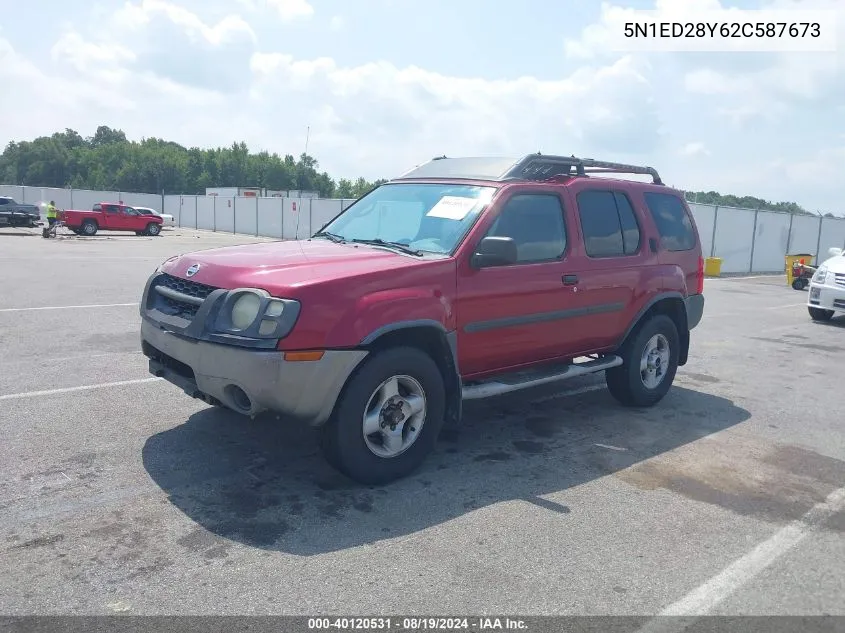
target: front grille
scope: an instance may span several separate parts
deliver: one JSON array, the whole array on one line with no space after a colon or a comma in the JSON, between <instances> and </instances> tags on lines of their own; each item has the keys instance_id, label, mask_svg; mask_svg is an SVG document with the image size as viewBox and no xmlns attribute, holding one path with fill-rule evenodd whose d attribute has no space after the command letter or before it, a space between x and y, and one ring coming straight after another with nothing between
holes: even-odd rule
<instances>
[{"instance_id":1,"label":"front grille","mask_svg":"<svg viewBox=\"0 0 845 633\"><path fill-rule=\"evenodd\" d=\"M156 283L155 288L163 287L185 296L203 300L217 288L207 285L183 279L167 274L162 274ZM181 300L175 297L158 293L163 311L173 316L177 316L189 320L193 319L200 306L196 303Z\"/></svg>"},{"instance_id":2,"label":"front grille","mask_svg":"<svg viewBox=\"0 0 845 633\"><path fill-rule=\"evenodd\" d=\"M834 276L834 282L835 284L840 286L845 287L845 273L836 273Z\"/></svg>"}]
</instances>

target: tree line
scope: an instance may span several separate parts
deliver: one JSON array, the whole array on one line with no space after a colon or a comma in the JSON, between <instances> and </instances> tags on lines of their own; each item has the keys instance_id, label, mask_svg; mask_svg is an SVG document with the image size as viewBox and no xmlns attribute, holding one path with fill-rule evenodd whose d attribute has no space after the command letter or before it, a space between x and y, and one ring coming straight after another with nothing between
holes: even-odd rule
<instances>
[{"instance_id":1,"label":"tree line","mask_svg":"<svg viewBox=\"0 0 845 633\"><path fill-rule=\"evenodd\" d=\"M123 131L100 125L93 136L86 138L71 129L27 141L9 143L0 157L0 183L30 186L175 194L204 195L207 187L258 187L276 190L294 190L317 191L321 197L357 198L385 180L370 182L363 178L334 180L325 172L319 172L317 159L304 153L297 159L293 156L267 152L251 153L245 143L234 143L231 147L210 149L190 148L158 138L147 138L140 141L129 141Z\"/></svg>"},{"instance_id":2,"label":"tree line","mask_svg":"<svg viewBox=\"0 0 845 633\"><path fill-rule=\"evenodd\" d=\"M774 203L757 197L749 196L726 195L713 191L705 192L701 191L697 192L686 191L685 195L688 202L729 207L776 211L802 215L810 215L817 216L818 214L810 212L794 202L780 202ZM831 213L824 213L824 217L836 217Z\"/></svg>"},{"instance_id":3,"label":"tree line","mask_svg":"<svg viewBox=\"0 0 845 633\"><path fill-rule=\"evenodd\" d=\"M27 141L9 143L0 157L0 183L30 186L177 194L204 195L207 187L258 187L276 190L317 191L321 197L358 198L385 180L370 182L363 178L334 180L325 172L318 172L319 164L315 158L304 153L297 158L290 154L283 155L267 152L251 153L245 143L234 143L231 147L206 149L195 147L187 148L174 142L153 137L131 142L122 130L100 125L92 137L84 137L72 129ZM704 192L686 192L687 201L716 205L814 215L794 202L771 202L751 196L724 195L714 191Z\"/></svg>"}]
</instances>

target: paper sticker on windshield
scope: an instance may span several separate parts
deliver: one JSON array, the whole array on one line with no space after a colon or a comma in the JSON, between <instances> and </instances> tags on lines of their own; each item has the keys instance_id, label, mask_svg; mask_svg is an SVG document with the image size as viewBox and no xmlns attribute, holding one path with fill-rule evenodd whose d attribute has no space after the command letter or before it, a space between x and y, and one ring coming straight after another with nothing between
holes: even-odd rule
<instances>
[{"instance_id":1,"label":"paper sticker on windshield","mask_svg":"<svg viewBox=\"0 0 845 633\"><path fill-rule=\"evenodd\" d=\"M443 196L438 202L426 215L430 217L435 217L456 220L462 220L477 204L478 200L474 198L468 198L453 196Z\"/></svg>"}]
</instances>

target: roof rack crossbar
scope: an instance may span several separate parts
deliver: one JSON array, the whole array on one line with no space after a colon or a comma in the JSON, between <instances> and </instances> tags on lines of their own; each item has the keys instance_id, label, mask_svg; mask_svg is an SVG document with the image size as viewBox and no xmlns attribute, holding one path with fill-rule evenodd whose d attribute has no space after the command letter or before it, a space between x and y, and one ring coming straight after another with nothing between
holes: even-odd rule
<instances>
[{"instance_id":1,"label":"roof rack crossbar","mask_svg":"<svg viewBox=\"0 0 845 633\"><path fill-rule=\"evenodd\" d=\"M545 155L539 153L526 156L518 162L504 175L502 179L521 179L544 180L560 176L585 176L588 172L595 173L622 173L647 175L651 176L654 184L663 184L658 172L653 167L632 165L585 158Z\"/></svg>"}]
</instances>

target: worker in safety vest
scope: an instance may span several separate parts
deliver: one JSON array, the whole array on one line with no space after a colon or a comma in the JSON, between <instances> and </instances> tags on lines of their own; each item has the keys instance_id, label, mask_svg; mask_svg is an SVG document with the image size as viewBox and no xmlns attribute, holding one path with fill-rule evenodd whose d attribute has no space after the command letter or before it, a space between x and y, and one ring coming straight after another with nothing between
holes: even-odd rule
<instances>
[{"instance_id":1,"label":"worker in safety vest","mask_svg":"<svg viewBox=\"0 0 845 633\"><path fill-rule=\"evenodd\" d=\"M55 205L54 201L51 200L47 207L47 216L48 224L51 228L57 219L57 213L58 211Z\"/></svg>"}]
</instances>

